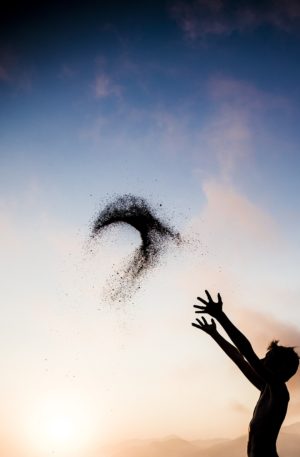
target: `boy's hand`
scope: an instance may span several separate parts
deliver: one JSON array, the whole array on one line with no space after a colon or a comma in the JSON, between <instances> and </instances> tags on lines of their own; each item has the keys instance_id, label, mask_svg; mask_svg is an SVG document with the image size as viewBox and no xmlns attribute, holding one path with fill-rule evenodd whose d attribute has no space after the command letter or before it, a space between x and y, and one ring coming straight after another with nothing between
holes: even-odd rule
<instances>
[{"instance_id":1,"label":"boy's hand","mask_svg":"<svg viewBox=\"0 0 300 457\"><path fill-rule=\"evenodd\" d=\"M223 304L222 299L219 293L218 294L218 301L214 302L211 297L211 296L207 290L205 290L206 295L208 300L203 299L199 297L197 297L197 301L198 300L205 306L199 305L194 305L194 306L197 310L194 312L199 313L206 313L218 319L218 318L222 312L222 306Z\"/></svg>"},{"instance_id":2,"label":"boy's hand","mask_svg":"<svg viewBox=\"0 0 300 457\"><path fill-rule=\"evenodd\" d=\"M205 317L202 317L202 320L198 319L195 320L199 323L192 323L192 326L202 330L212 336L219 332L217 332L217 330L215 321L212 319L210 324L206 321Z\"/></svg>"}]
</instances>

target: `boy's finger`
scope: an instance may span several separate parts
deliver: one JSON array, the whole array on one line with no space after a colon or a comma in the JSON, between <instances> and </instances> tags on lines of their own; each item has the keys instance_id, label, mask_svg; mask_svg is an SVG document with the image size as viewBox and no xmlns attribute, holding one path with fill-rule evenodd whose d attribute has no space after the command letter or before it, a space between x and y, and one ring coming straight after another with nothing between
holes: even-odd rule
<instances>
[{"instance_id":1,"label":"boy's finger","mask_svg":"<svg viewBox=\"0 0 300 457\"><path fill-rule=\"evenodd\" d=\"M197 300L201 301L203 304L207 305L208 304L207 300L202 299L201 297L197 297Z\"/></svg>"},{"instance_id":2,"label":"boy's finger","mask_svg":"<svg viewBox=\"0 0 300 457\"><path fill-rule=\"evenodd\" d=\"M191 324L191 325L197 328L201 329L201 328L198 324L194 323Z\"/></svg>"},{"instance_id":3,"label":"boy's finger","mask_svg":"<svg viewBox=\"0 0 300 457\"><path fill-rule=\"evenodd\" d=\"M207 291L209 290L205 290L205 292L209 301L212 301L212 298L209 292Z\"/></svg>"}]
</instances>

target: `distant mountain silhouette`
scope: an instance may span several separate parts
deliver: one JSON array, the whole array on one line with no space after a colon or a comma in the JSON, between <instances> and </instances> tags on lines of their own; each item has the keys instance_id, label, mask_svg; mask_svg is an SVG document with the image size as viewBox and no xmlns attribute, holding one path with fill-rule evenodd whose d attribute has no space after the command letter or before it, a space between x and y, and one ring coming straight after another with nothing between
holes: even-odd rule
<instances>
[{"instance_id":1,"label":"distant mountain silhouette","mask_svg":"<svg viewBox=\"0 0 300 457\"><path fill-rule=\"evenodd\" d=\"M176 436L171 436L164 439L156 440L134 440L125 442L115 446L105 448L105 455L108 457L221 457L245 457L246 453L247 437L248 436L244 435L235 439L196 440L188 441ZM300 453L300 422L298 422L282 428L278 441L278 449L279 455L290 457L299 457Z\"/></svg>"},{"instance_id":2,"label":"distant mountain silhouette","mask_svg":"<svg viewBox=\"0 0 300 457\"><path fill-rule=\"evenodd\" d=\"M282 431L285 433L292 433L299 434L300 436L300 422L296 422L296 423L291 424L282 428Z\"/></svg>"}]
</instances>

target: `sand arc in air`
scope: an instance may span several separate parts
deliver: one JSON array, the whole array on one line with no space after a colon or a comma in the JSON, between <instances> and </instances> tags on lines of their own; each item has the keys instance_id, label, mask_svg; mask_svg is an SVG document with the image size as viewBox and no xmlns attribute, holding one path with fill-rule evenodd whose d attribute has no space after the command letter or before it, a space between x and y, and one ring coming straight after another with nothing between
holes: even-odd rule
<instances>
[{"instance_id":1,"label":"sand arc in air","mask_svg":"<svg viewBox=\"0 0 300 457\"><path fill-rule=\"evenodd\" d=\"M150 269L157 265L168 244L172 242L178 245L182 242L180 234L173 229L169 223L163 221L161 217L158 217L157 213L144 198L135 196L130 194L126 194L115 198L104 207L99 213L92 224L91 239L101 238L102 234L116 224L127 224L139 232L140 238L140 244L123 266L122 271L117 271L109 279L105 294L112 301L120 301L129 299L139 286L141 280Z\"/></svg>"}]
</instances>

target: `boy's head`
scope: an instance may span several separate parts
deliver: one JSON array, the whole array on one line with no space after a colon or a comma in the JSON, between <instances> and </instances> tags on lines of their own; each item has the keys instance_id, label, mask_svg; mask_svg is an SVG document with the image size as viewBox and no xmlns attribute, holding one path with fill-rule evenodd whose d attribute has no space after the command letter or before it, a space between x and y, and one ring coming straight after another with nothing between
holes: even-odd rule
<instances>
[{"instance_id":1,"label":"boy's head","mask_svg":"<svg viewBox=\"0 0 300 457\"><path fill-rule=\"evenodd\" d=\"M279 377L285 382L293 376L296 372L298 368L299 364L299 355L295 352L294 347L287 347L278 345L278 341L275 340L270 343L268 350L264 359L264 365Z\"/></svg>"}]
</instances>

